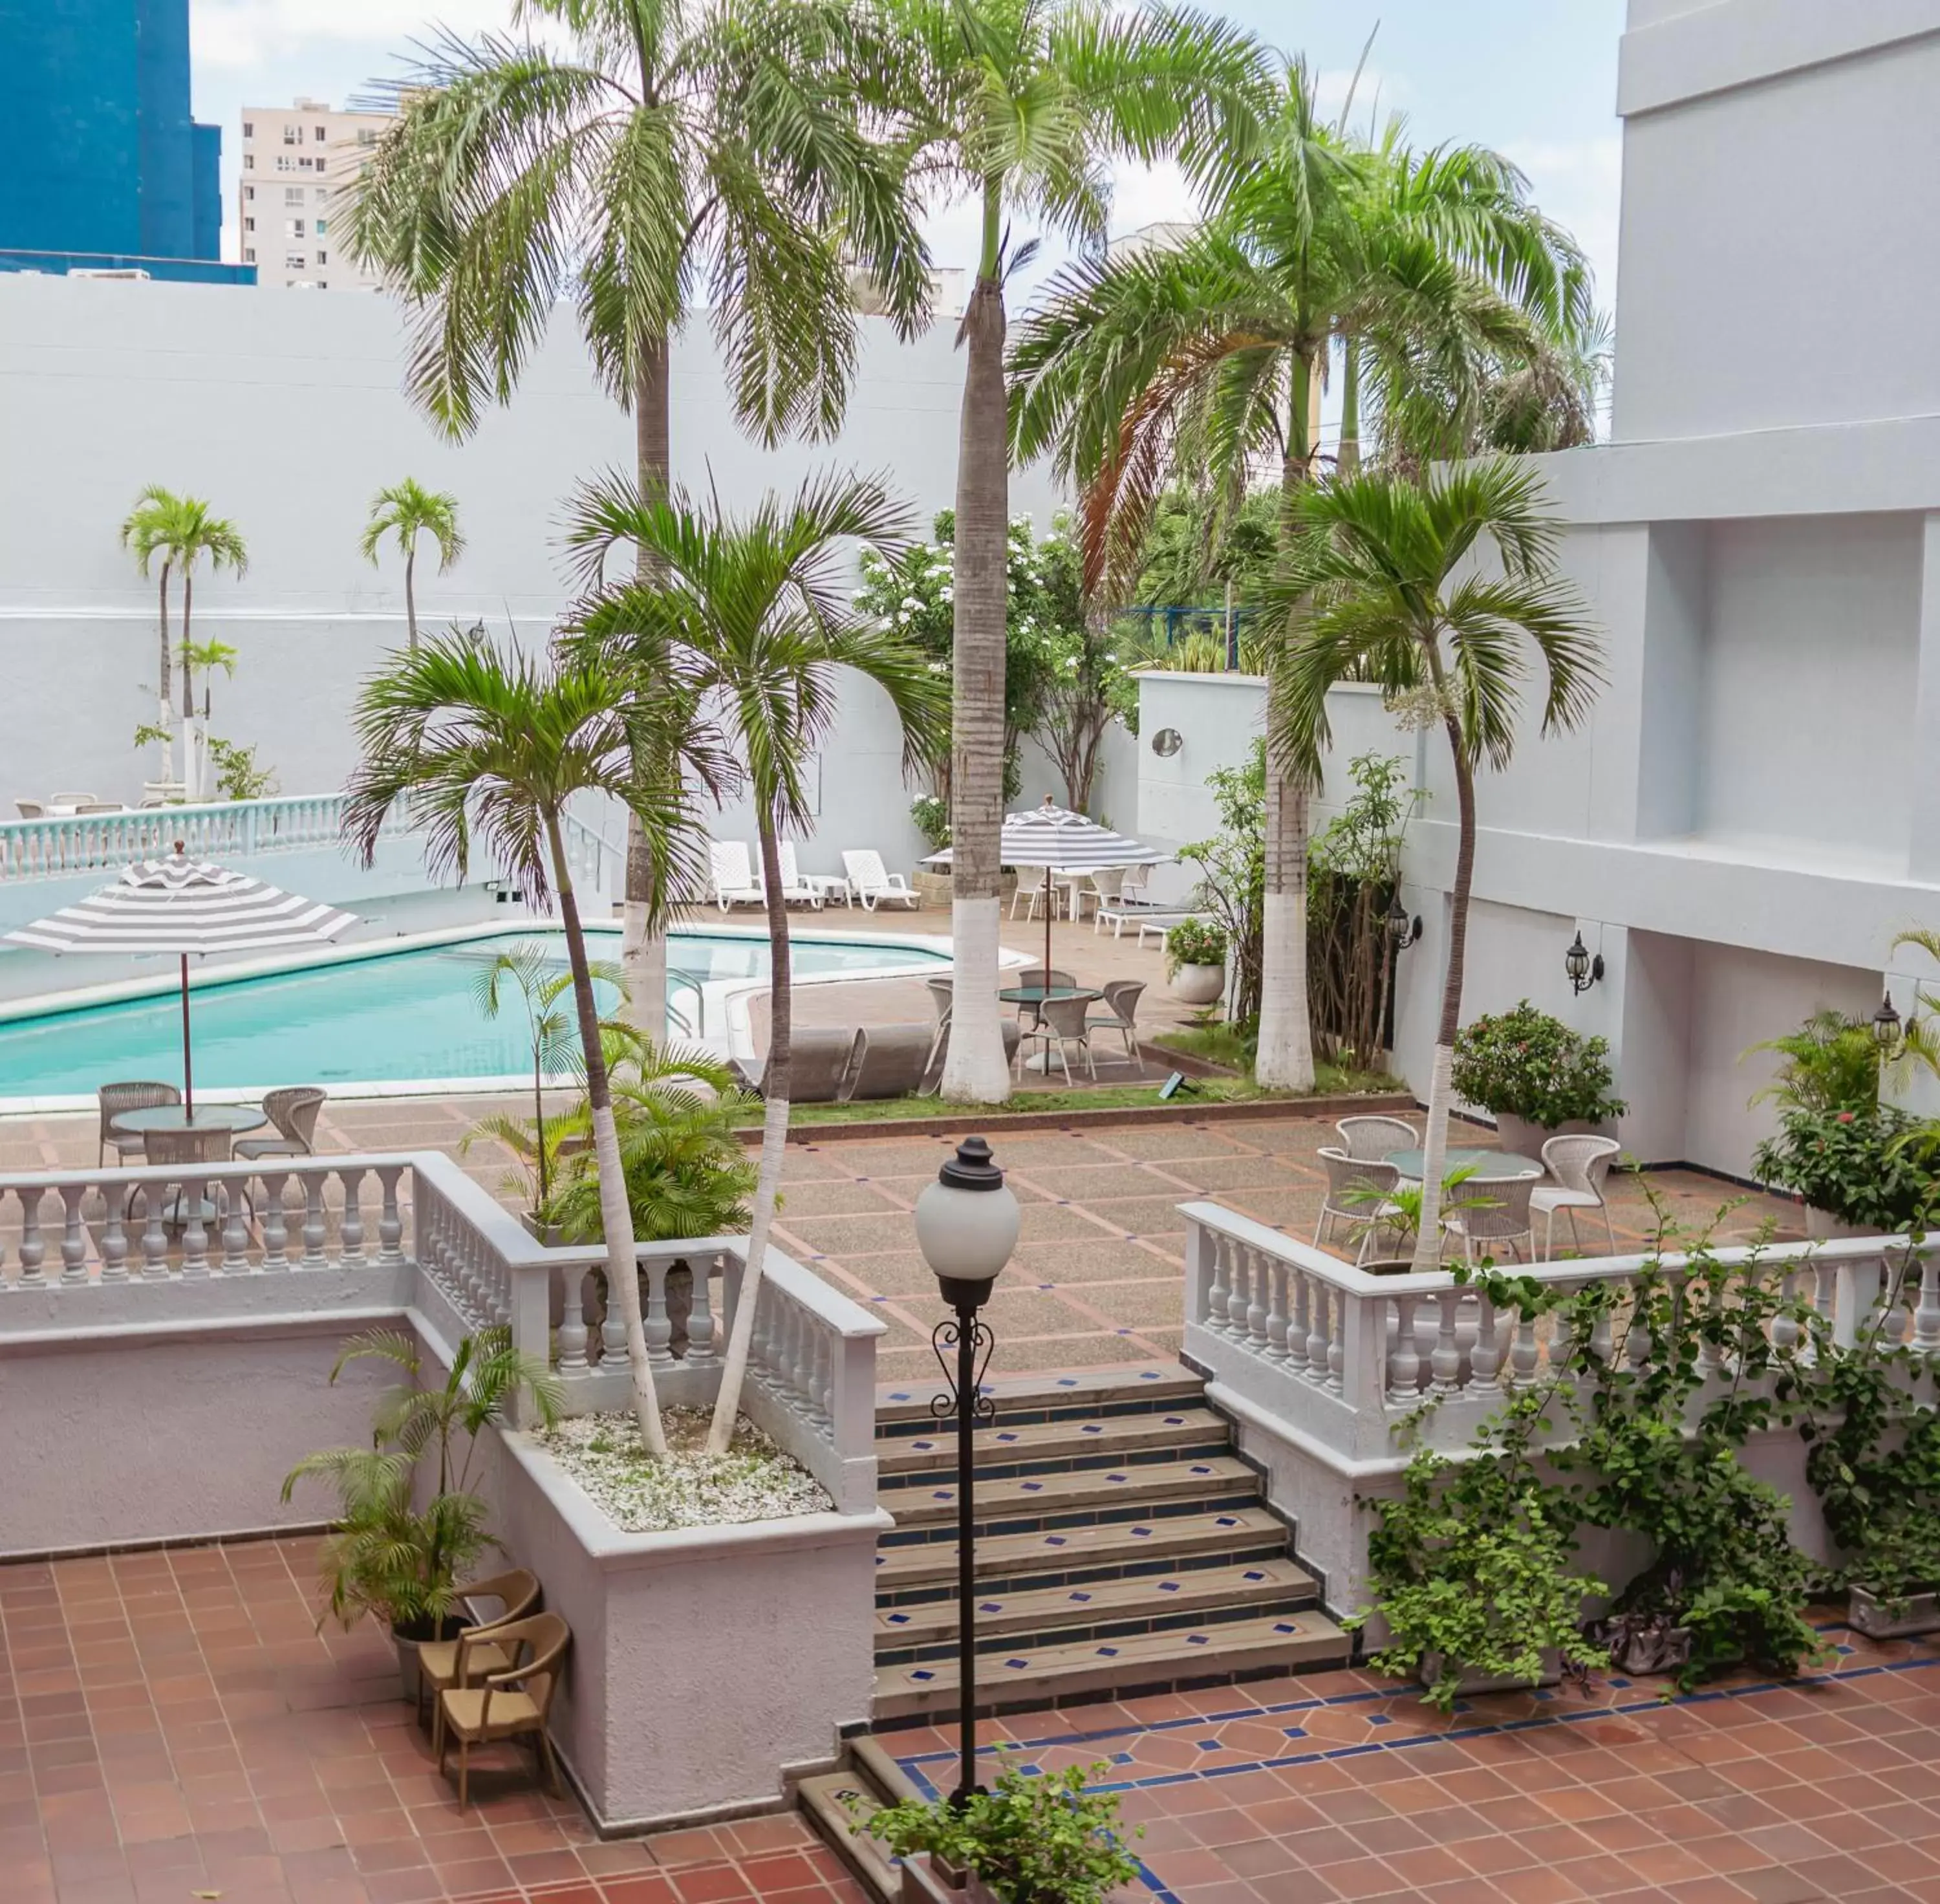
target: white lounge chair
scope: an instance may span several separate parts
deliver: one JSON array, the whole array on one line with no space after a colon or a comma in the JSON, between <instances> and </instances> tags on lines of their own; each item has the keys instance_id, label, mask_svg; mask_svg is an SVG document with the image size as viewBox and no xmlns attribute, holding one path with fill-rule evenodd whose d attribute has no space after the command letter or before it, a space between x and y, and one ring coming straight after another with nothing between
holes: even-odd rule
<instances>
[{"instance_id":1,"label":"white lounge chair","mask_svg":"<svg viewBox=\"0 0 1940 1904\"><path fill-rule=\"evenodd\" d=\"M766 905L765 891L752 866L748 846L743 841L711 842L710 852L712 897L724 914L735 904Z\"/></svg>"},{"instance_id":2,"label":"white lounge chair","mask_svg":"<svg viewBox=\"0 0 1940 1904\"><path fill-rule=\"evenodd\" d=\"M819 911L825 901L822 889L804 879L798 868L795 842L785 838L779 844L779 874L784 904L806 904Z\"/></svg>"},{"instance_id":3,"label":"white lounge chair","mask_svg":"<svg viewBox=\"0 0 1940 1904\"><path fill-rule=\"evenodd\" d=\"M866 910L874 911L879 903L894 902L919 910L922 903L920 896L911 888L902 874L887 872L878 851L868 850L843 852L842 858L851 890Z\"/></svg>"}]
</instances>

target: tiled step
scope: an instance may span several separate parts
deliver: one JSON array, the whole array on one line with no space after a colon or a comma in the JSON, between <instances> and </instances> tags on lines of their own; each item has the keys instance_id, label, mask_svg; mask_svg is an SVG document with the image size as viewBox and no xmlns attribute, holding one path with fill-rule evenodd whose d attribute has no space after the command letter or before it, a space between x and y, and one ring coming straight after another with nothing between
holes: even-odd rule
<instances>
[{"instance_id":1,"label":"tiled step","mask_svg":"<svg viewBox=\"0 0 1940 1904\"><path fill-rule=\"evenodd\" d=\"M977 1602L976 1628L979 1647L1007 1646L1020 1637L1031 1640L1103 1637L1157 1626L1236 1618L1312 1604L1317 1588L1311 1576L1292 1560L1280 1557L1240 1564L1139 1574L1076 1587L1065 1586L987 1595ZM952 1597L879 1609L876 1618L877 1658L883 1663L953 1646L957 1630L956 1603Z\"/></svg>"},{"instance_id":2,"label":"tiled step","mask_svg":"<svg viewBox=\"0 0 1940 1904\"><path fill-rule=\"evenodd\" d=\"M1285 1555L1288 1532L1283 1524L1261 1507L1248 1507L1197 1514L1185 1514L990 1536L978 1541L977 1570L980 1587L1017 1591L1114 1576L1130 1570L1156 1573L1200 1556L1206 1562ZM875 1578L878 1603L955 1591L956 1552L953 1541L940 1540L878 1545Z\"/></svg>"},{"instance_id":3,"label":"tiled step","mask_svg":"<svg viewBox=\"0 0 1940 1904\"><path fill-rule=\"evenodd\" d=\"M1203 1393L1203 1381L1175 1364L1168 1367L1112 1368L1055 1377L1033 1375L999 1379L984 1384L982 1392L996 1402L999 1423L1008 1426L1048 1419L1094 1417L1161 1407L1199 1404ZM931 1431L938 1426L929 1405L941 1384L935 1379L917 1383L894 1383L878 1387L875 1405L879 1436Z\"/></svg>"},{"instance_id":4,"label":"tiled step","mask_svg":"<svg viewBox=\"0 0 1940 1904\"><path fill-rule=\"evenodd\" d=\"M870 1782L852 1768L804 1779L796 1788L797 1802L810 1822L875 1899L887 1901L901 1897L901 1871L880 1841L852 1827L865 1824L884 1802Z\"/></svg>"},{"instance_id":5,"label":"tiled step","mask_svg":"<svg viewBox=\"0 0 1940 1904\"><path fill-rule=\"evenodd\" d=\"M1202 1407L1182 1407L1155 1412L1009 1426L1001 1419L995 1427L978 1430L975 1442L978 1477L1043 1472L1072 1464L1111 1463L1163 1454L1175 1458L1197 1451L1223 1450L1229 1442L1228 1426L1214 1411ZM903 1486L919 1484L932 1472L954 1472L956 1457L955 1433L947 1426L929 1434L880 1436L877 1445L879 1477L893 1512L893 1494Z\"/></svg>"},{"instance_id":6,"label":"tiled step","mask_svg":"<svg viewBox=\"0 0 1940 1904\"><path fill-rule=\"evenodd\" d=\"M1193 1460L1079 1469L978 1483L974 1495L974 1525L995 1528L1025 1521L1048 1527L1066 1518L1094 1517L1100 1512L1144 1515L1155 1511L1159 1503L1188 1500L1222 1505L1257 1494L1257 1473L1237 1457L1219 1454ZM896 1519L898 1533L906 1536L946 1534L953 1542L957 1524L957 1488L953 1481L889 1493L878 1498Z\"/></svg>"},{"instance_id":7,"label":"tiled step","mask_svg":"<svg viewBox=\"0 0 1940 1904\"><path fill-rule=\"evenodd\" d=\"M998 1712L1071 1702L1110 1692L1121 1697L1138 1688L1208 1683L1347 1661L1350 1647L1347 1636L1318 1612L1299 1610L1240 1621L1170 1628L1117 1640L1041 1646L1028 1651L992 1653L978 1663L978 1709ZM873 1710L877 1726L915 1722L956 1709L956 1661L953 1658L879 1668Z\"/></svg>"}]
</instances>

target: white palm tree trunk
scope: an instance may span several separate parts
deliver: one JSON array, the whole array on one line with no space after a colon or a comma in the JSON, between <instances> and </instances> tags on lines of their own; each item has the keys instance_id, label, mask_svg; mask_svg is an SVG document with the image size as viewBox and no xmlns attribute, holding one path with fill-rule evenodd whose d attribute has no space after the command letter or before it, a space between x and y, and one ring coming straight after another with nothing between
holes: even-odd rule
<instances>
[{"instance_id":1,"label":"white palm tree trunk","mask_svg":"<svg viewBox=\"0 0 1940 1904\"><path fill-rule=\"evenodd\" d=\"M1268 748L1264 822L1264 879L1260 1013L1255 1074L1259 1085L1274 1089L1304 1092L1313 1089L1315 1076L1307 980L1308 928L1307 897L1308 794L1306 787L1291 781L1276 765Z\"/></svg>"},{"instance_id":2,"label":"white palm tree trunk","mask_svg":"<svg viewBox=\"0 0 1940 1904\"><path fill-rule=\"evenodd\" d=\"M666 1035L667 941L664 932L651 926L654 869L639 817L629 812L627 825L621 966L625 996L621 1008L627 1021L658 1045Z\"/></svg>"},{"instance_id":3,"label":"white palm tree trunk","mask_svg":"<svg viewBox=\"0 0 1940 1904\"><path fill-rule=\"evenodd\" d=\"M606 1246L609 1301L618 1303L623 1318L632 1382L634 1411L644 1445L654 1456L664 1456L668 1450L647 1347L639 1286L636 1241L599 1031L596 1005L581 922L564 849L558 815L546 816L548 844L569 957L586 1073L603 1235Z\"/></svg>"}]
</instances>

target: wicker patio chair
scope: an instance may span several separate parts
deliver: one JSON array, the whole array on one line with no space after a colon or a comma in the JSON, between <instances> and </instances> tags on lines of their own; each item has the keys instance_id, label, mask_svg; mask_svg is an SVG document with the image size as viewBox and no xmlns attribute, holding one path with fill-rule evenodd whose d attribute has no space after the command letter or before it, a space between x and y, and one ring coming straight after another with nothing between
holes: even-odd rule
<instances>
[{"instance_id":1,"label":"wicker patio chair","mask_svg":"<svg viewBox=\"0 0 1940 1904\"><path fill-rule=\"evenodd\" d=\"M468 1759L471 1746L532 1737L554 1796L564 1796L546 1726L560 1674L560 1663L571 1642L570 1628L557 1613L542 1611L521 1619L500 1623L475 1641L469 1634L460 1636L457 1668L462 1683L441 1691L439 1770L443 1774L451 1738L459 1741L458 1793L461 1812L468 1805ZM480 1643L509 1653L512 1663L474 1686L468 1683L467 1652Z\"/></svg>"}]
</instances>

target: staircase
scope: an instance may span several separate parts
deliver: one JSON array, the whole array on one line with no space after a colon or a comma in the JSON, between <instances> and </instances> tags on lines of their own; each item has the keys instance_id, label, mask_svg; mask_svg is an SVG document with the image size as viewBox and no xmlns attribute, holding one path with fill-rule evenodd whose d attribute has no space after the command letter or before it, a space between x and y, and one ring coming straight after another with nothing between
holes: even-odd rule
<instances>
[{"instance_id":1,"label":"staircase","mask_svg":"<svg viewBox=\"0 0 1940 1904\"><path fill-rule=\"evenodd\" d=\"M1201 1379L1176 1367L1021 1378L989 1384L998 1417L977 1433L978 1710L1002 1713L1206 1685L1345 1663L1350 1638L1318 1610L1316 1582L1292 1556L1289 1527L1264 1505L1255 1471L1234 1454L1228 1423L1205 1405ZM946 1721L957 1713L956 1430L929 1414L930 1385L878 1396L878 1498L897 1521L877 1549L875 1732ZM850 1822L911 1790L883 1743L859 1738L845 1771L803 1781L802 1808L878 1898L895 1895L896 1874L872 1841L854 1836Z\"/></svg>"},{"instance_id":2,"label":"staircase","mask_svg":"<svg viewBox=\"0 0 1940 1904\"><path fill-rule=\"evenodd\" d=\"M1029 1378L993 1385L998 1418L978 1431L976 1500L979 1710L1005 1712L1222 1682L1345 1661L1351 1643L1316 1607L1316 1582L1292 1558L1288 1527L1263 1504L1256 1471L1234 1454L1227 1423L1204 1405L1201 1380L1180 1368ZM927 1390L878 1401L879 1500L897 1521L877 1547L876 1730L937 1721L957 1710L956 1429L930 1416Z\"/></svg>"}]
</instances>

